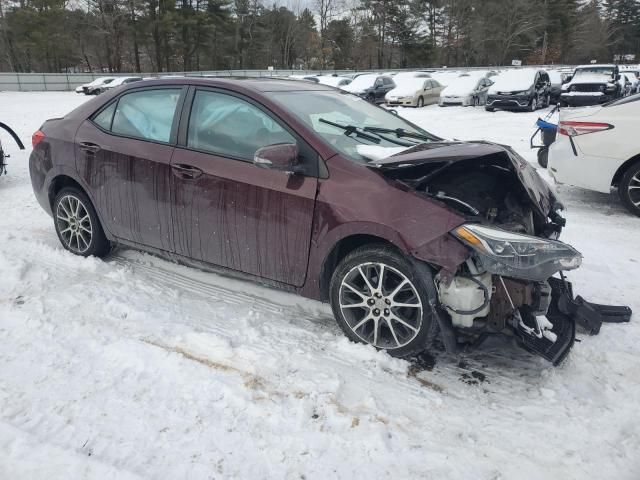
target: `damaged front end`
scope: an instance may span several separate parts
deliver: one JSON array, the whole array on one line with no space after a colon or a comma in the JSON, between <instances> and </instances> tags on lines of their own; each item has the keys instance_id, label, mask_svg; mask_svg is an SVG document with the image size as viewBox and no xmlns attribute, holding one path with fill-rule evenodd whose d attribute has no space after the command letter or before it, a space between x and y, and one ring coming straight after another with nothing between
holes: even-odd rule
<instances>
[{"instance_id":1,"label":"damaged front end","mask_svg":"<svg viewBox=\"0 0 640 480\"><path fill-rule=\"evenodd\" d=\"M395 156L375 162L370 166L381 169L384 174L465 215L467 222L450 232L469 249L469 257L453 271L442 268L433 279L436 301L432 307L440 324L446 349L452 351L477 346L490 335L501 334L515 337L523 348L542 356L556 366L566 357L575 340L576 323L582 326L591 334L598 334L602 322L628 322L632 311L627 307L617 307L592 304L579 297L574 298L571 285L565 278L563 272L578 268L582 260L581 254L571 246L557 240L565 223L560 213L562 207L547 184L528 163L510 148L484 142L449 142L424 144Z\"/></svg>"}]
</instances>

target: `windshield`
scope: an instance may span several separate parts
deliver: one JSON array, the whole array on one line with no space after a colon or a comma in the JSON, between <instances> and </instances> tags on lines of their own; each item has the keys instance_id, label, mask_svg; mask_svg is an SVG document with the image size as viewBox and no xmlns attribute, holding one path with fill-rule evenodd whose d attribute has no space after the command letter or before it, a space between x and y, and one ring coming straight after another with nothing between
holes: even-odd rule
<instances>
[{"instance_id":1,"label":"windshield","mask_svg":"<svg viewBox=\"0 0 640 480\"><path fill-rule=\"evenodd\" d=\"M576 70L575 75L594 74L599 74L611 76L613 75L614 71L613 67L584 67Z\"/></svg>"},{"instance_id":2,"label":"windshield","mask_svg":"<svg viewBox=\"0 0 640 480\"><path fill-rule=\"evenodd\" d=\"M338 91L323 92L271 92L271 97L309 126L326 141L332 145L348 159L361 163L389 156L412 146L431 140L439 140L438 138L403 119L354 95ZM358 131L343 128L348 126L356 127ZM377 129L383 129L385 132L380 133ZM386 132L390 128L393 133ZM402 133L395 133L398 129Z\"/></svg>"}]
</instances>

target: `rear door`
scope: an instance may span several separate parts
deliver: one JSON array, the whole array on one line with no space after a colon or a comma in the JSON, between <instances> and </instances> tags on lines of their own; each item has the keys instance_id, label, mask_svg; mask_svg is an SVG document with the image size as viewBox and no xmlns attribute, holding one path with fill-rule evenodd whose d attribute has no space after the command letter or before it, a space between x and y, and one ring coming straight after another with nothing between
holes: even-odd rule
<instances>
[{"instance_id":1,"label":"rear door","mask_svg":"<svg viewBox=\"0 0 640 480\"><path fill-rule=\"evenodd\" d=\"M87 186L106 229L119 239L167 251L173 250L169 188L171 176L170 162L177 133L177 113L186 90L181 87L156 87L129 91L115 99L83 123L76 134L75 142L77 171Z\"/></svg>"},{"instance_id":2,"label":"rear door","mask_svg":"<svg viewBox=\"0 0 640 480\"><path fill-rule=\"evenodd\" d=\"M178 146L171 161L175 252L183 256L295 286L300 286L305 282L317 185L318 156L305 142L265 108L246 97L214 89L199 88L191 90L181 122ZM296 143L300 151L300 162L306 171L298 174L259 168L252 163L256 149L279 143Z\"/></svg>"}]
</instances>

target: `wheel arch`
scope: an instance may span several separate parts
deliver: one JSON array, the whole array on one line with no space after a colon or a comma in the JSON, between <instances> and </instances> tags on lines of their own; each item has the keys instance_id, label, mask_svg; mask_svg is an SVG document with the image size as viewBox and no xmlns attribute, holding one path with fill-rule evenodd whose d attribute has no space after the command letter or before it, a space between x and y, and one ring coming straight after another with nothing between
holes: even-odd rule
<instances>
[{"instance_id":1,"label":"wheel arch","mask_svg":"<svg viewBox=\"0 0 640 480\"><path fill-rule=\"evenodd\" d=\"M617 186L622 178L624 174L627 170L629 168L636 163L640 162L640 153L639 153L623 163L617 170L613 177L611 182L611 186Z\"/></svg>"},{"instance_id":2,"label":"wheel arch","mask_svg":"<svg viewBox=\"0 0 640 480\"><path fill-rule=\"evenodd\" d=\"M58 192L60 192L63 188L68 187L73 187L77 188L84 193L87 194L86 190L82 186L80 183L70 176L65 174L61 174L53 178L49 186L48 191L48 197L49 205L53 210L53 203Z\"/></svg>"},{"instance_id":3,"label":"wheel arch","mask_svg":"<svg viewBox=\"0 0 640 480\"><path fill-rule=\"evenodd\" d=\"M319 286L321 301L329 301L329 288L332 275L340 261L353 251L358 248L368 245L385 245L395 249L402 254L406 253L390 240L376 235L360 233L346 236L337 241L329 251L322 264L319 282Z\"/></svg>"}]
</instances>

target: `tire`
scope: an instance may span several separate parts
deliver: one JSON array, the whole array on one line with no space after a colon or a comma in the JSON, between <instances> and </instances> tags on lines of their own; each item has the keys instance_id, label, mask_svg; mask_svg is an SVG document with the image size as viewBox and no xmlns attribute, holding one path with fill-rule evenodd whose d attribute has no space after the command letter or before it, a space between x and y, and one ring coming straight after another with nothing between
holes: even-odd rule
<instances>
[{"instance_id":1,"label":"tire","mask_svg":"<svg viewBox=\"0 0 640 480\"><path fill-rule=\"evenodd\" d=\"M111 248L110 243L106 237L92 203L85 193L76 187L64 187L55 197L52 209L54 220L54 224L58 237L64 248L77 255L86 257L91 256L102 257L108 254Z\"/></svg>"},{"instance_id":2,"label":"tire","mask_svg":"<svg viewBox=\"0 0 640 480\"><path fill-rule=\"evenodd\" d=\"M410 261L393 248L379 244L361 247L348 254L339 264L333 274L330 286L330 299L333 312L338 324L346 336L354 342L369 344L396 357L407 357L415 355L429 348L438 334L438 327L429 308L430 303L424 281L415 271ZM374 290L367 286L364 275L366 275ZM384 280L379 288L380 275ZM394 307L394 302L403 305Z\"/></svg>"},{"instance_id":3,"label":"tire","mask_svg":"<svg viewBox=\"0 0 640 480\"><path fill-rule=\"evenodd\" d=\"M635 215L640 216L640 162L637 162L630 166L623 175L618 187L618 193L623 204L629 211Z\"/></svg>"},{"instance_id":4,"label":"tire","mask_svg":"<svg viewBox=\"0 0 640 480\"><path fill-rule=\"evenodd\" d=\"M490 107L485 107L485 110L489 112L494 112L495 110L494 108Z\"/></svg>"},{"instance_id":5,"label":"tire","mask_svg":"<svg viewBox=\"0 0 640 480\"><path fill-rule=\"evenodd\" d=\"M376 103L375 100L375 96L373 94L369 94L368 96L367 94L366 100L371 103Z\"/></svg>"},{"instance_id":6,"label":"tire","mask_svg":"<svg viewBox=\"0 0 640 480\"><path fill-rule=\"evenodd\" d=\"M548 147L543 147L538 150L537 155L537 160L539 165L544 168L547 168L548 164Z\"/></svg>"},{"instance_id":7,"label":"tire","mask_svg":"<svg viewBox=\"0 0 640 480\"><path fill-rule=\"evenodd\" d=\"M530 105L529 109L531 112L535 112L537 110L538 106L538 100L537 96L534 96L531 101L531 105Z\"/></svg>"},{"instance_id":8,"label":"tire","mask_svg":"<svg viewBox=\"0 0 640 480\"><path fill-rule=\"evenodd\" d=\"M424 99L421 95L418 99L417 104L417 108L421 108L424 107Z\"/></svg>"}]
</instances>

